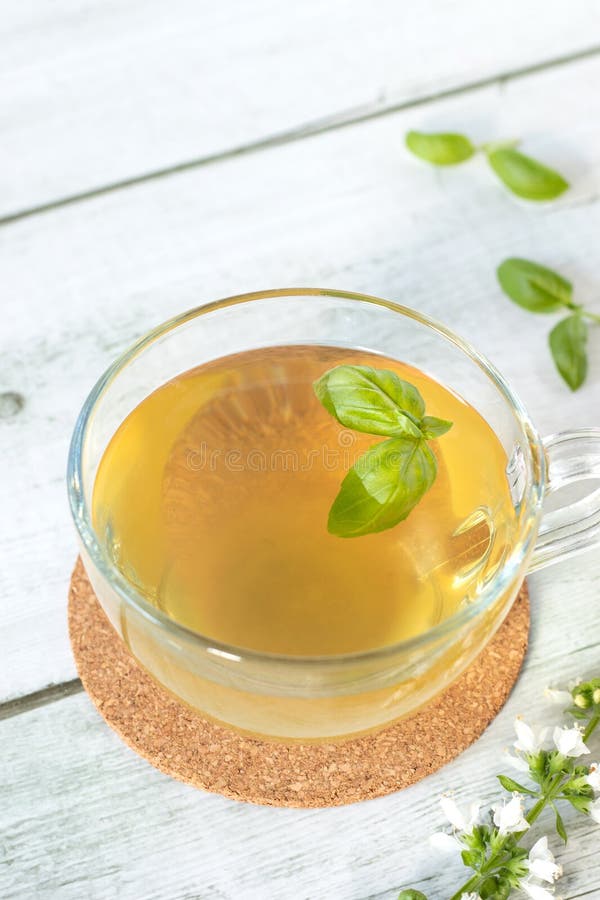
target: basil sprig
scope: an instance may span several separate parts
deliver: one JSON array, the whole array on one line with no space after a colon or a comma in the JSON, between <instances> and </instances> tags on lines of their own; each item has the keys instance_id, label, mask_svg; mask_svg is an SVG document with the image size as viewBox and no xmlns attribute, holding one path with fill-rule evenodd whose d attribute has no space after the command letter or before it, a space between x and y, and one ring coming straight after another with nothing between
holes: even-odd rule
<instances>
[{"instance_id":1,"label":"basil sprig","mask_svg":"<svg viewBox=\"0 0 600 900\"><path fill-rule=\"evenodd\" d=\"M577 390L584 382L587 372L587 353L588 321L600 323L600 315L590 312L573 300L573 285L559 274L537 263L519 258L510 258L503 261L497 270L497 276L504 293L514 302L528 311L545 314L565 310L570 313L556 324L549 335L550 350L558 372L572 390Z\"/></svg>"},{"instance_id":2,"label":"basil sprig","mask_svg":"<svg viewBox=\"0 0 600 900\"><path fill-rule=\"evenodd\" d=\"M469 159L479 152L484 153L491 168L511 192L524 199L532 201L547 201L555 199L563 193L569 186L568 182L557 172L515 149L516 141L496 142L475 146L467 136L456 133L428 133L411 131L406 134L406 145L411 152L423 160L436 165L456 165Z\"/></svg>"},{"instance_id":3,"label":"basil sprig","mask_svg":"<svg viewBox=\"0 0 600 900\"><path fill-rule=\"evenodd\" d=\"M433 484L437 474L437 461L427 442L445 434L452 426L451 422L435 417L425 415L425 404L418 389L389 370L361 366L341 365L331 369L314 383L315 394L328 412L346 427L364 433L385 436L389 439L373 446L362 455L348 472L329 512L328 532L340 537L355 537L388 529L405 519Z\"/></svg>"}]
</instances>

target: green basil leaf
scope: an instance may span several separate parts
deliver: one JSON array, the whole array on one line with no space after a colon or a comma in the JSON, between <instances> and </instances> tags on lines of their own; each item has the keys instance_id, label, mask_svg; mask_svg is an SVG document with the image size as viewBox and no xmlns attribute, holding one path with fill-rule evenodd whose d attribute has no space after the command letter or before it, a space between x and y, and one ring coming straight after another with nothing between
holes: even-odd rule
<instances>
[{"instance_id":1,"label":"green basil leaf","mask_svg":"<svg viewBox=\"0 0 600 900\"><path fill-rule=\"evenodd\" d=\"M421 421L420 426L424 438L429 439L434 439L441 436L450 430L453 424L452 422L431 416L425 416Z\"/></svg>"},{"instance_id":2,"label":"green basil leaf","mask_svg":"<svg viewBox=\"0 0 600 900\"><path fill-rule=\"evenodd\" d=\"M538 313L550 313L564 307L573 307L572 296L572 284L557 273L545 267L530 261L518 258L510 258L503 261L497 270L497 277L503 290L511 300L527 310Z\"/></svg>"},{"instance_id":3,"label":"green basil leaf","mask_svg":"<svg viewBox=\"0 0 600 900\"><path fill-rule=\"evenodd\" d=\"M547 167L513 148L491 150L487 155L489 163L498 176L511 191L518 196L528 200L537 201L546 201L554 199L562 194L569 186L568 182L557 172Z\"/></svg>"},{"instance_id":4,"label":"green basil leaf","mask_svg":"<svg viewBox=\"0 0 600 900\"><path fill-rule=\"evenodd\" d=\"M499 875L494 874L486 877L482 884L480 883L477 890L477 896L483 900L504 900L510 896L510 887L507 889L499 886L501 881L507 881Z\"/></svg>"},{"instance_id":5,"label":"green basil leaf","mask_svg":"<svg viewBox=\"0 0 600 900\"><path fill-rule=\"evenodd\" d=\"M485 850L487 846L487 826L475 825L470 833L464 833L462 837L463 842L473 849Z\"/></svg>"},{"instance_id":6,"label":"green basil leaf","mask_svg":"<svg viewBox=\"0 0 600 900\"><path fill-rule=\"evenodd\" d=\"M438 470L435 457L424 440L415 440L407 435L380 442L365 452L344 478L339 492L330 510L328 522L329 532L340 537L353 537L381 531L391 527L406 518L434 482Z\"/></svg>"},{"instance_id":7,"label":"green basil leaf","mask_svg":"<svg viewBox=\"0 0 600 900\"><path fill-rule=\"evenodd\" d=\"M464 865L471 868L478 869L484 861L484 855L481 851L475 850L463 850L461 853L461 857Z\"/></svg>"},{"instance_id":8,"label":"green basil leaf","mask_svg":"<svg viewBox=\"0 0 600 900\"><path fill-rule=\"evenodd\" d=\"M578 720L587 720L588 718L586 712L579 708L575 706L571 707L564 711L574 718Z\"/></svg>"},{"instance_id":9,"label":"green basil leaf","mask_svg":"<svg viewBox=\"0 0 600 900\"><path fill-rule=\"evenodd\" d=\"M455 133L427 133L411 131L406 134L406 145L413 154L424 160L437 165L452 165L460 163L472 157L476 151L468 137Z\"/></svg>"},{"instance_id":10,"label":"green basil leaf","mask_svg":"<svg viewBox=\"0 0 600 900\"><path fill-rule=\"evenodd\" d=\"M419 891L412 889L401 891L398 896L397 900L427 900L426 895Z\"/></svg>"},{"instance_id":11,"label":"green basil leaf","mask_svg":"<svg viewBox=\"0 0 600 900\"><path fill-rule=\"evenodd\" d=\"M510 792L517 792L529 795L535 795L535 792L530 789L525 787L508 776L504 775L498 775L497 778L504 789Z\"/></svg>"},{"instance_id":12,"label":"green basil leaf","mask_svg":"<svg viewBox=\"0 0 600 900\"><path fill-rule=\"evenodd\" d=\"M565 796L564 799L568 800L571 805L579 812L586 814L589 814L590 808L594 798L589 798L578 796Z\"/></svg>"},{"instance_id":13,"label":"green basil leaf","mask_svg":"<svg viewBox=\"0 0 600 900\"><path fill-rule=\"evenodd\" d=\"M563 820L558 810L554 806L557 833L561 837L566 845L568 840L567 834Z\"/></svg>"},{"instance_id":14,"label":"green basil leaf","mask_svg":"<svg viewBox=\"0 0 600 900\"><path fill-rule=\"evenodd\" d=\"M594 794L593 790L586 780L589 769L586 769L586 774L579 775L575 775L564 784L562 789L564 794L569 793L574 793L580 796L588 797L593 799Z\"/></svg>"},{"instance_id":15,"label":"green basil leaf","mask_svg":"<svg viewBox=\"0 0 600 900\"><path fill-rule=\"evenodd\" d=\"M400 378L392 371L362 366L340 365L326 372L314 385L315 393L323 405L343 426L365 433L389 436L407 434L417 439L421 437L421 431L418 425L425 410L424 402L418 390L412 385Z\"/></svg>"},{"instance_id":16,"label":"green basil leaf","mask_svg":"<svg viewBox=\"0 0 600 900\"><path fill-rule=\"evenodd\" d=\"M551 331L549 337L549 344L554 361L561 376L573 391L578 389L584 381L587 373L587 358L586 347L588 328L586 323L579 314L573 314L560 321Z\"/></svg>"}]
</instances>

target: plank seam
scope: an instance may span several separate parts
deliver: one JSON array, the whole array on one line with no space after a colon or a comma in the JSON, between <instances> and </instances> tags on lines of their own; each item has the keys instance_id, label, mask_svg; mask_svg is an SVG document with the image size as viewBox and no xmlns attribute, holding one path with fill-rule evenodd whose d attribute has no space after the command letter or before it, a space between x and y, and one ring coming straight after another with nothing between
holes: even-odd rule
<instances>
[{"instance_id":1,"label":"plank seam","mask_svg":"<svg viewBox=\"0 0 600 900\"><path fill-rule=\"evenodd\" d=\"M274 148L388 116L403 111L420 107L441 100L452 98L491 86L525 78L552 69L592 58L600 54L600 44L585 49L485 77L477 80L388 105L368 105L346 110L292 129L228 149L160 168L38 205L22 209L0 217L0 226L12 224L22 220L143 184L239 157Z\"/></svg>"},{"instance_id":2,"label":"plank seam","mask_svg":"<svg viewBox=\"0 0 600 900\"><path fill-rule=\"evenodd\" d=\"M22 714L82 692L83 687L79 677L68 681L52 685L37 691L5 702L0 705L0 721Z\"/></svg>"}]
</instances>

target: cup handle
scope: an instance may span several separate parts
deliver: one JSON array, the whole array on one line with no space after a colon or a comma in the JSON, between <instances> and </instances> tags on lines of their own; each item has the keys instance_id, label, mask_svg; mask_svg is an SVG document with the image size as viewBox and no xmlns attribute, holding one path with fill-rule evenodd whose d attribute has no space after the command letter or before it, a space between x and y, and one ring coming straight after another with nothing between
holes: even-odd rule
<instances>
[{"instance_id":1,"label":"cup handle","mask_svg":"<svg viewBox=\"0 0 600 900\"><path fill-rule=\"evenodd\" d=\"M543 513L537 541L528 568L530 573L592 547L600 545L600 427L558 433L543 440L548 466L547 496L570 484L582 481L592 481L590 491L577 501L560 505L550 511Z\"/></svg>"}]
</instances>

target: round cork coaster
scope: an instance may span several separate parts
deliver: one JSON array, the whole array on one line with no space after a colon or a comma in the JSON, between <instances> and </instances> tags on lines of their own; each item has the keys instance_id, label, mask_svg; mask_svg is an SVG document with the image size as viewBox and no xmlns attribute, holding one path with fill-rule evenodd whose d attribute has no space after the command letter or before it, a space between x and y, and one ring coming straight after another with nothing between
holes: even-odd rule
<instances>
[{"instance_id":1,"label":"round cork coaster","mask_svg":"<svg viewBox=\"0 0 600 900\"><path fill-rule=\"evenodd\" d=\"M69 599L69 629L75 660L84 687L105 720L130 747L159 770L185 783L238 800L268 805L306 808L338 806L380 796L402 789L435 772L473 743L502 708L518 675L527 647L529 623L529 601L525 583L507 618L489 645L457 681L423 710L378 732L339 743L289 745L244 736L205 718L177 700L142 670L106 619L79 559L71 579Z\"/></svg>"}]
</instances>

